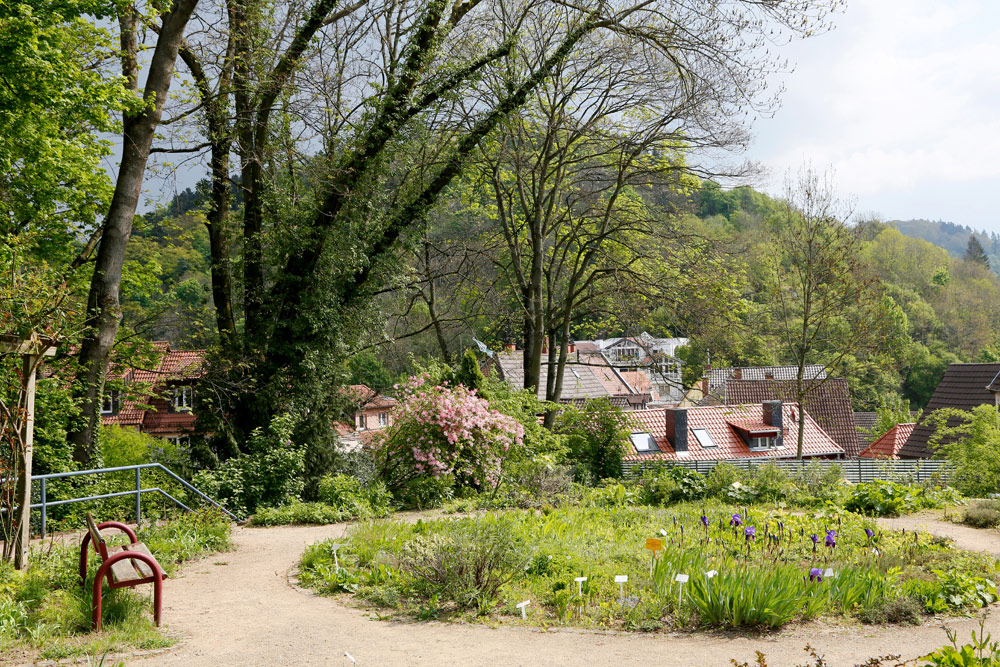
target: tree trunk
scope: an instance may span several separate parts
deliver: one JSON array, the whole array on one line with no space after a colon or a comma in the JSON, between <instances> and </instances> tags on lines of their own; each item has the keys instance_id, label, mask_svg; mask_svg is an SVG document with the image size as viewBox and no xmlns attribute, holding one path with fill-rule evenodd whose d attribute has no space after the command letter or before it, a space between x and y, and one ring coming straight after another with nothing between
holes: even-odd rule
<instances>
[{"instance_id":1,"label":"tree trunk","mask_svg":"<svg viewBox=\"0 0 1000 667\"><path fill-rule=\"evenodd\" d=\"M184 30L198 0L175 0L170 11L164 15L156 46L149 65L143 99L147 104L136 113L126 113L123 123L123 144L122 157L110 207L104 223L89 294L86 322L87 329L79 354L80 373L77 378L75 393L81 405L83 426L69 436L74 448L74 460L87 463L93 455L94 439L99 417L100 395L104 375L121 319L120 288L122 268L151 146L173 76L174 67ZM122 43L127 77L134 87L138 75L136 63L138 18L133 11L122 16Z\"/></svg>"}]
</instances>

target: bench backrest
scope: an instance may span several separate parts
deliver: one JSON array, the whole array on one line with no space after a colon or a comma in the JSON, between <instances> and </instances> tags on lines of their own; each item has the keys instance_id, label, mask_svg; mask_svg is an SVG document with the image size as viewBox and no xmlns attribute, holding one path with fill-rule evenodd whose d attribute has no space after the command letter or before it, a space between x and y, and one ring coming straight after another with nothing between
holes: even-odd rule
<instances>
[{"instance_id":1,"label":"bench backrest","mask_svg":"<svg viewBox=\"0 0 1000 667\"><path fill-rule=\"evenodd\" d=\"M107 559L107 549L105 541L99 529L90 512L86 514L88 529L95 550L103 559Z\"/></svg>"}]
</instances>

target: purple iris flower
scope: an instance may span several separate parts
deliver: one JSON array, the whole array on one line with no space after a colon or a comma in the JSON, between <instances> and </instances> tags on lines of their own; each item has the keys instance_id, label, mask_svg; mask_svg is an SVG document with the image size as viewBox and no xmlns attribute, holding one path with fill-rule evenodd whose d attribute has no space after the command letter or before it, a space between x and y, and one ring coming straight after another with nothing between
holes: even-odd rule
<instances>
[{"instance_id":1,"label":"purple iris flower","mask_svg":"<svg viewBox=\"0 0 1000 667\"><path fill-rule=\"evenodd\" d=\"M812 534L811 533L810 538L814 544L817 543L818 543L819 539L817 534Z\"/></svg>"},{"instance_id":2,"label":"purple iris flower","mask_svg":"<svg viewBox=\"0 0 1000 667\"><path fill-rule=\"evenodd\" d=\"M748 541L755 539L756 534L756 530L754 526L747 526L744 531L745 539Z\"/></svg>"},{"instance_id":3,"label":"purple iris flower","mask_svg":"<svg viewBox=\"0 0 1000 667\"><path fill-rule=\"evenodd\" d=\"M709 521L708 517L703 515L700 520L701 520L701 522L706 529L709 525Z\"/></svg>"},{"instance_id":4,"label":"purple iris flower","mask_svg":"<svg viewBox=\"0 0 1000 667\"><path fill-rule=\"evenodd\" d=\"M826 535L825 542L826 547L834 548L836 546L836 542L837 532L834 530L828 530Z\"/></svg>"},{"instance_id":5,"label":"purple iris flower","mask_svg":"<svg viewBox=\"0 0 1000 667\"><path fill-rule=\"evenodd\" d=\"M866 535L869 539L873 537L874 535L874 531L869 528L865 528L864 531Z\"/></svg>"},{"instance_id":6,"label":"purple iris flower","mask_svg":"<svg viewBox=\"0 0 1000 667\"><path fill-rule=\"evenodd\" d=\"M742 518L740 514L733 514L729 523L729 525L733 527L737 527L743 525Z\"/></svg>"},{"instance_id":7,"label":"purple iris flower","mask_svg":"<svg viewBox=\"0 0 1000 667\"><path fill-rule=\"evenodd\" d=\"M822 569L818 568L813 568L809 570L808 581L810 582L822 582Z\"/></svg>"}]
</instances>

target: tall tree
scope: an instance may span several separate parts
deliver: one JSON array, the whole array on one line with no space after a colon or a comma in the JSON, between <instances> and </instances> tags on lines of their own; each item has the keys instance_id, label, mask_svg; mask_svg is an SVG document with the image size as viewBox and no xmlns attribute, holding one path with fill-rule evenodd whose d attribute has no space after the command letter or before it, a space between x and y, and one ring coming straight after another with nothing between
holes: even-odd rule
<instances>
[{"instance_id":1,"label":"tall tree","mask_svg":"<svg viewBox=\"0 0 1000 667\"><path fill-rule=\"evenodd\" d=\"M786 354L797 365L794 395L800 411L796 450L798 459L803 457L804 435L802 408L808 394L822 386L825 380L806 376L805 367L811 363L824 363L833 370L847 359L863 359L890 345L900 322L898 308L883 295L877 279L862 261L858 231L846 226L847 211L835 195L830 177L808 168L786 184L786 198L782 214L772 222L773 243L771 297L773 319Z\"/></svg>"},{"instance_id":2,"label":"tall tree","mask_svg":"<svg viewBox=\"0 0 1000 667\"><path fill-rule=\"evenodd\" d=\"M175 0L159 19L156 43L148 65L140 103L125 112L122 127L122 153L110 206L104 219L87 303L86 332L78 357L80 368L75 387L83 415L83 426L71 434L76 461L88 462L93 454L94 435L99 419L100 395L110 353L114 344L121 318L120 290L123 264L151 148L173 78L175 64L185 29L198 0ZM134 4L120 7L118 16L121 40L121 66L127 89L138 95L140 76L140 34L145 19Z\"/></svg>"},{"instance_id":3,"label":"tall tree","mask_svg":"<svg viewBox=\"0 0 1000 667\"><path fill-rule=\"evenodd\" d=\"M989 260L984 249L979 241L973 233L969 238L968 244L963 256L963 260L978 264L988 269L990 266Z\"/></svg>"}]
</instances>

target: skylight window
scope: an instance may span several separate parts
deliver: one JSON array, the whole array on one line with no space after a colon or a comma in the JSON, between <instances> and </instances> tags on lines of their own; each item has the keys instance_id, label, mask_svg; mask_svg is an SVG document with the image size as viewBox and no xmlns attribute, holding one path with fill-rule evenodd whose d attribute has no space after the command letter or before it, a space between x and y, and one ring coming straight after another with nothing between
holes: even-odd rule
<instances>
[{"instance_id":1,"label":"skylight window","mask_svg":"<svg viewBox=\"0 0 1000 667\"><path fill-rule=\"evenodd\" d=\"M647 432L639 432L630 434L630 439L637 452L655 452L660 451L651 435Z\"/></svg>"},{"instance_id":2,"label":"skylight window","mask_svg":"<svg viewBox=\"0 0 1000 667\"><path fill-rule=\"evenodd\" d=\"M707 429L697 428L692 431L702 448L714 448L718 446L714 441Z\"/></svg>"}]
</instances>

